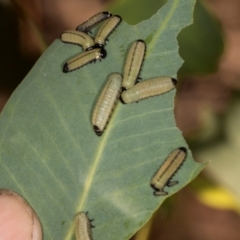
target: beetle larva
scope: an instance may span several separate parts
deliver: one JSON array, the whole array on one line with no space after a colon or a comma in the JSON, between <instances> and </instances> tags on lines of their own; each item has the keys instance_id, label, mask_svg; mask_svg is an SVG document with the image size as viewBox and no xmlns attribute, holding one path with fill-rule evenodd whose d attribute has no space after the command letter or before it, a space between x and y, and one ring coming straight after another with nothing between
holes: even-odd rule
<instances>
[{"instance_id":1,"label":"beetle larva","mask_svg":"<svg viewBox=\"0 0 240 240\"><path fill-rule=\"evenodd\" d=\"M97 33L96 37L95 38L95 46L98 47L103 47L105 43L106 40L109 36L120 23L122 19L120 16L116 15L113 16L106 20L105 21Z\"/></svg>"},{"instance_id":2,"label":"beetle larva","mask_svg":"<svg viewBox=\"0 0 240 240\"><path fill-rule=\"evenodd\" d=\"M132 87L135 83L138 77L143 62L146 49L146 45L144 41L142 40L136 40L131 46L128 53L124 69L123 80L122 85L124 89L127 89Z\"/></svg>"},{"instance_id":3,"label":"beetle larva","mask_svg":"<svg viewBox=\"0 0 240 240\"><path fill-rule=\"evenodd\" d=\"M80 45L84 48L83 49L87 51L93 49L94 43L94 41L92 37L87 34L83 32L81 32L74 30L66 30L68 31L64 31L61 36L61 40L66 43L70 43Z\"/></svg>"},{"instance_id":4,"label":"beetle larva","mask_svg":"<svg viewBox=\"0 0 240 240\"><path fill-rule=\"evenodd\" d=\"M186 158L187 153L187 149L184 147L180 147L172 152L165 161L152 179L151 184L152 186L155 190L153 194L156 196L167 195L168 193L164 191L164 187L167 186L169 187L174 185L178 183L178 181L170 181L175 172L177 171Z\"/></svg>"},{"instance_id":5,"label":"beetle larva","mask_svg":"<svg viewBox=\"0 0 240 240\"><path fill-rule=\"evenodd\" d=\"M112 16L113 15L109 12L101 12L97 14L92 17L88 20L79 25L76 29L78 31L85 32L85 33L89 32L92 28L103 21Z\"/></svg>"},{"instance_id":6,"label":"beetle larva","mask_svg":"<svg viewBox=\"0 0 240 240\"><path fill-rule=\"evenodd\" d=\"M91 228L95 227L93 225L92 227L91 221L93 221L88 219L87 213L83 212L79 212L76 216L75 221L75 230L76 240L92 240L92 233Z\"/></svg>"},{"instance_id":7,"label":"beetle larva","mask_svg":"<svg viewBox=\"0 0 240 240\"><path fill-rule=\"evenodd\" d=\"M112 73L109 77L109 79L107 83L101 93L98 99L93 112L92 119L92 123L95 133L99 136L101 136L111 116L117 102L119 98L121 90L122 75L118 73Z\"/></svg>"},{"instance_id":8,"label":"beetle larva","mask_svg":"<svg viewBox=\"0 0 240 240\"><path fill-rule=\"evenodd\" d=\"M158 78L147 79L149 80L142 81L125 91L121 94L121 98L124 103L128 103L135 102L139 101L143 99L158 95L165 93L173 89L177 83L177 80L169 77L156 77Z\"/></svg>"},{"instance_id":9,"label":"beetle larva","mask_svg":"<svg viewBox=\"0 0 240 240\"><path fill-rule=\"evenodd\" d=\"M96 48L82 53L71 59L66 62L63 67L63 72L66 73L77 69L84 66L89 63L93 62L97 60L100 60L106 57L106 52L104 49L100 48Z\"/></svg>"}]
</instances>

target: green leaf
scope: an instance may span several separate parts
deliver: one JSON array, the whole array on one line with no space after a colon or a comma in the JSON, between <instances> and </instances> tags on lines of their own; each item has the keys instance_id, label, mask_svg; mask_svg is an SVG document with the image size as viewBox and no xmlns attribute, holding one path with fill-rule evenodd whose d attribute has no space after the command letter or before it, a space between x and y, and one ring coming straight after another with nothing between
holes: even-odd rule
<instances>
[{"instance_id":1,"label":"green leaf","mask_svg":"<svg viewBox=\"0 0 240 240\"><path fill-rule=\"evenodd\" d=\"M42 56L12 96L1 115L0 122L0 177L1 187L8 188L22 195L35 210L40 218L44 233L44 239L74 239L74 215L80 211L89 211L89 217L94 219L93 238L100 240L127 239L132 235L150 218L152 213L158 208L165 198L152 196L153 190L150 186L150 181L155 172L173 149L187 145L176 125L173 112L175 91L135 103L123 105L119 102L113 115L102 137L96 137L91 125L91 116L95 102L110 73L115 72L122 72L127 50L134 40L143 39L147 41L147 52L141 75L143 79L164 75L175 77L178 69L181 65L182 61L178 54L177 35L181 29L192 22L192 13L195 1L191 0L169 0L167 4L155 15L149 20L134 26L129 26L124 22L113 32L106 47L108 54L107 58L94 64L90 64L78 70L66 74L62 73L62 67L66 60L76 55L82 50L77 46L63 43L59 40L55 41ZM169 196L183 187L194 178L204 166L195 162L189 149L187 159L173 178L180 183L170 188L166 187Z\"/></svg>"},{"instance_id":2,"label":"green leaf","mask_svg":"<svg viewBox=\"0 0 240 240\"><path fill-rule=\"evenodd\" d=\"M196 4L194 11L194 23L183 29L179 34L177 38L178 39L180 56L183 58L184 62L178 72L178 76L181 77L191 74L210 73L216 71L220 57L223 52L224 45L220 25L217 21L205 7L203 3L199 0ZM121 15L128 24L136 24L143 20L149 18L162 6L166 3L166 0L157 0L159 1L151 0L119 0L110 7L109 11Z\"/></svg>"}]
</instances>

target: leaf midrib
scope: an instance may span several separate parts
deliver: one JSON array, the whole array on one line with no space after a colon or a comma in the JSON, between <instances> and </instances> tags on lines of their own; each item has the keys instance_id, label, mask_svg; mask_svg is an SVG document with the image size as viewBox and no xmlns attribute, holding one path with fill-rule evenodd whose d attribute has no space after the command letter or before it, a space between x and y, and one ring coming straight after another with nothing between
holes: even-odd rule
<instances>
[{"instance_id":1,"label":"leaf midrib","mask_svg":"<svg viewBox=\"0 0 240 240\"><path fill-rule=\"evenodd\" d=\"M110 124L114 122L112 118L111 122L108 127L107 131L105 131L103 135L101 140L102 140L99 146L93 161L93 163L89 173L86 180L80 202L79 203L77 208L77 212L82 210L84 205L94 178L96 171L101 160L101 158L107 142L110 131L111 133L111 128ZM175 0L173 4L170 9L169 13L168 14L161 25L161 26L157 32L155 33L153 38L148 47L148 53L149 55L156 44L157 41L160 37L162 33L172 16L179 3L179 0ZM74 222L73 222L70 227L64 239L66 240L70 239L73 233L74 227ZM116 112L114 115L116 116Z\"/></svg>"},{"instance_id":2,"label":"leaf midrib","mask_svg":"<svg viewBox=\"0 0 240 240\"><path fill-rule=\"evenodd\" d=\"M157 32L155 33L153 38L152 39L152 40L148 46L147 56L148 55L152 52L153 47L157 44L156 43L163 31L166 27L167 24L171 18L179 2L179 0L176 0L173 4L168 14L161 25L161 26Z\"/></svg>"}]
</instances>

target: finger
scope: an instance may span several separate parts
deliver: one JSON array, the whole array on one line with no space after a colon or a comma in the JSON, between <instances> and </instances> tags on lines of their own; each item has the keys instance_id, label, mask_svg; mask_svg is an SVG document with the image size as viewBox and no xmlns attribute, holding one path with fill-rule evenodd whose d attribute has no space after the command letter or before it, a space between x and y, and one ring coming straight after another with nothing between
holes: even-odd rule
<instances>
[{"instance_id":1,"label":"finger","mask_svg":"<svg viewBox=\"0 0 240 240\"><path fill-rule=\"evenodd\" d=\"M42 232L40 223L38 218L36 214L33 210L20 195L17 194L12 191L4 189L0 189L0 239L3 240L42 240Z\"/></svg>"}]
</instances>

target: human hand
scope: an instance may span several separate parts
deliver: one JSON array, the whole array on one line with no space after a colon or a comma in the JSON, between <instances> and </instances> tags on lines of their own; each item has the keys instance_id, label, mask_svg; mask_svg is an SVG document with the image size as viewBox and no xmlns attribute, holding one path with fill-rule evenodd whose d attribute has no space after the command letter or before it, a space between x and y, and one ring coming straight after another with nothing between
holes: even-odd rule
<instances>
[{"instance_id":1,"label":"human hand","mask_svg":"<svg viewBox=\"0 0 240 240\"><path fill-rule=\"evenodd\" d=\"M0 189L0 239L3 240L42 240L42 232L40 223L38 217L34 211L26 202L22 197L12 191L5 189Z\"/></svg>"}]
</instances>

